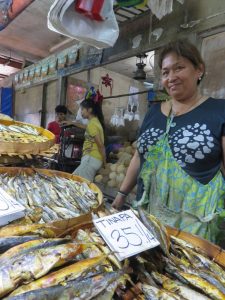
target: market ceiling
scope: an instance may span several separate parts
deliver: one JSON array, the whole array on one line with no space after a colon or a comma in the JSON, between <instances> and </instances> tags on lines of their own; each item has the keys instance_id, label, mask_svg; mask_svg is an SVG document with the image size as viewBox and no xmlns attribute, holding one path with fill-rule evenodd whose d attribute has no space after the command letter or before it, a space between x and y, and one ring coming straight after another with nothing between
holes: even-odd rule
<instances>
[{"instance_id":1,"label":"market ceiling","mask_svg":"<svg viewBox=\"0 0 225 300\"><path fill-rule=\"evenodd\" d=\"M21 5L28 6L24 10L9 23L5 28L0 31L0 61L2 77L18 70L23 66L28 64L31 62L35 62L53 53L68 47L75 43L75 41L51 31L47 27L47 16L49 9L55 0L40 0L36 1L30 0L24 0ZM117 6L115 9L116 16L119 23L129 20L150 9L147 6L139 9L133 8L121 8ZM16 4L16 1L11 2ZM18 0L17 3L21 3Z\"/></svg>"}]
</instances>

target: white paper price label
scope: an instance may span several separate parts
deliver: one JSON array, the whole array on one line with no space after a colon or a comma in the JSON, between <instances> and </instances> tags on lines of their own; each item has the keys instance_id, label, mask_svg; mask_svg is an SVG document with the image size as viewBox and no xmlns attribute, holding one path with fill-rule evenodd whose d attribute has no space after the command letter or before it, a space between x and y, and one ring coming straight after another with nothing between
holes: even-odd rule
<instances>
[{"instance_id":1,"label":"white paper price label","mask_svg":"<svg viewBox=\"0 0 225 300\"><path fill-rule=\"evenodd\" d=\"M0 190L0 226L4 225L11 221L24 216L25 212L25 207L23 206L19 203L2 189L1 187Z\"/></svg>"},{"instance_id":2,"label":"white paper price label","mask_svg":"<svg viewBox=\"0 0 225 300\"><path fill-rule=\"evenodd\" d=\"M94 224L105 241L121 262L124 259L147 250L155 247L160 244L156 238L152 234L144 225L135 215L131 210L126 210L128 211L121 212L108 216L93 220Z\"/></svg>"}]
</instances>

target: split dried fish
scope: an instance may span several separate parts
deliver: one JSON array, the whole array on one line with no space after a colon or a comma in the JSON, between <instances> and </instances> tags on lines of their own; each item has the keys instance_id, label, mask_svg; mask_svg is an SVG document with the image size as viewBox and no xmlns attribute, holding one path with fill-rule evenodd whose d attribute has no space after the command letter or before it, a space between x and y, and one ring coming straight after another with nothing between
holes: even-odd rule
<instances>
[{"instance_id":1,"label":"split dried fish","mask_svg":"<svg viewBox=\"0 0 225 300\"><path fill-rule=\"evenodd\" d=\"M59 284L63 284L67 281L73 280L81 276L87 271L92 269L100 264L105 260L106 256L102 255L97 257L80 261L67 267L65 267L59 270L49 274L35 281L25 285L20 286L19 288L14 291L14 292L10 294L14 296L17 295L22 294L29 291L36 290L41 288L45 288Z\"/></svg>"},{"instance_id":2,"label":"split dried fish","mask_svg":"<svg viewBox=\"0 0 225 300\"><path fill-rule=\"evenodd\" d=\"M72 300L89 300L98 295L103 291L107 289L112 282L116 282L121 275L121 271L115 272L105 273L92 277L81 279L73 280L64 285L59 285L47 288L40 289L21 294L16 296L8 297L7 300L34 300L32 299L39 300L65 300L63 299Z\"/></svg>"},{"instance_id":3,"label":"split dried fish","mask_svg":"<svg viewBox=\"0 0 225 300\"><path fill-rule=\"evenodd\" d=\"M7 126L0 124L0 141L3 142L16 142L25 143L40 142L44 142L48 141L48 138L40 134L37 129L31 126L25 125L11 125Z\"/></svg>"},{"instance_id":4,"label":"split dried fish","mask_svg":"<svg viewBox=\"0 0 225 300\"><path fill-rule=\"evenodd\" d=\"M5 295L12 291L19 285L24 283L28 283L43 276L55 267L61 266L68 261L73 259L78 254L82 252L89 245L85 244L78 244L68 243L68 244L32 250L28 252L22 253L13 257L0 266L0 297Z\"/></svg>"}]
</instances>

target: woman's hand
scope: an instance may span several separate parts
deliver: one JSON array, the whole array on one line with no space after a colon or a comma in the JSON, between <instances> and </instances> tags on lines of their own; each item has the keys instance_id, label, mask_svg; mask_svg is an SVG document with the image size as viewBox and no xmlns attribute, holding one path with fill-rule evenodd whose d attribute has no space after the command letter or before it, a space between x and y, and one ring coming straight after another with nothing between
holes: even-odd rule
<instances>
[{"instance_id":1,"label":"woman's hand","mask_svg":"<svg viewBox=\"0 0 225 300\"><path fill-rule=\"evenodd\" d=\"M126 200L126 197L120 194L117 194L116 198L115 199L112 204L112 207L118 210L123 206Z\"/></svg>"},{"instance_id":2,"label":"woman's hand","mask_svg":"<svg viewBox=\"0 0 225 300\"><path fill-rule=\"evenodd\" d=\"M120 189L120 193L119 191L112 205L113 208L119 209L123 206L126 200L126 194L127 196L132 189L133 189L136 184L140 166L140 160L138 152L136 150L134 155L127 170L127 172L122 184L121 183Z\"/></svg>"}]
</instances>

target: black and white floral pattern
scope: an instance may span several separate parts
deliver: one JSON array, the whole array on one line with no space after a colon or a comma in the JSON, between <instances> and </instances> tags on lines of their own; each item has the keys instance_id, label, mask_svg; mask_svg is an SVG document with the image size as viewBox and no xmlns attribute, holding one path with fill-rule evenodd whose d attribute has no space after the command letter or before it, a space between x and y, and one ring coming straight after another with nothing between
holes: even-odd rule
<instances>
[{"instance_id":1,"label":"black and white floral pattern","mask_svg":"<svg viewBox=\"0 0 225 300\"><path fill-rule=\"evenodd\" d=\"M182 168L188 164L192 164L199 160L203 160L207 154L211 153L212 150L215 146L214 139L210 130L208 129L206 124L195 123L192 125L188 125L179 129L169 136L169 143L173 152L175 158ZM152 128L146 130L139 138L137 143L138 151L145 157L148 151L149 147L155 145L164 132L160 129L156 128Z\"/></svg>"},{"instance_id":2,"label":"black and white floral pattern","mask_svg":"<svg viewBox=\"0 0 225 300\"><path fill-rule=\"evenodd\" d=\"M139 153L145 156L147 154L149 147L155 145L164 132L161 129L157 128L150 128L152 129L148 129L138 138L137 145L137 146Z\"/></svg>"}]
</instances>

